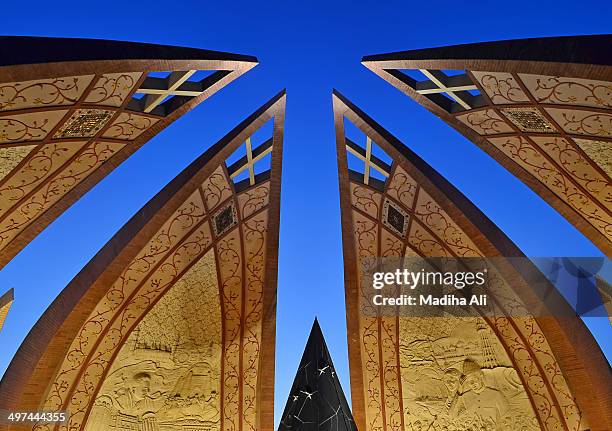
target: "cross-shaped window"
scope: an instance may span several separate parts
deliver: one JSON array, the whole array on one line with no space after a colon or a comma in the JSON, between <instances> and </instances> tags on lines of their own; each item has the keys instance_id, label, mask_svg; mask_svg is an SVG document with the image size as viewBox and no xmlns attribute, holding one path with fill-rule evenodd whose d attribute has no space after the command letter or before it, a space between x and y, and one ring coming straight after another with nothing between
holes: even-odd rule
<instances>
[{"instance_id":1,"label":"cross-shaped window","mask_svg":"<svg viewBox=\"0 0 612 431\"><path fill-rule=\"evenodd\" d=\"M365 163L363 180L364 184L368 185L371 177L371 168L377 171L386 178L388 178L390 174L390 166L371 153L372 152L373 143L370 137L366 137L366 147L364 150L362 147L351 141L347 137L346 142L346 150Z\"/></svg>"},{"instance_id":2,"label":"cross-shaped window","mask_svg":"<svg viewBox=\"0 0 612 431\"><path fill-rule=\"evenodd\" d=\"M416 88L417 93L424 95L439 93L443 93L459 104L465 109L471 109L469 102L468 91L477 90L477 87L472 83L467 74L449 76L438 70L432 70L420 69L418 70L430 80L428 81L418 82Z\"/></svg>"},{"instance_id":3,"label":"cross-shaped window","mask_svg":"<svg viewBox=\"0 0 612 431\"><path fill-rule=\"evenodd\" d=\"M196 82L192 82L186 81L198 70L191 70L187 71L179 71L173 72L166 78L147 78L136 92L145 95L143 109L146 114L152 111L169 97L174 96L183 96L192 97L199 96L203 91L200 84Z\"/></svg>"},{"instance_id":4,"label":"cross-shaped window","mask_svg":"<svg viewBox=\"0 0 612 431\"><path fill-rule=\"evenodd\" d=\"M255 168L256 163L272 152L272 147L273 139L271 138L253 150L251 139L250 137L245 140L246 155L228 167L228 172L232 180L233 180L247 169L248 173L249 183L250 186L254 185L256 181Z\"/></svg>"}]
</instances>

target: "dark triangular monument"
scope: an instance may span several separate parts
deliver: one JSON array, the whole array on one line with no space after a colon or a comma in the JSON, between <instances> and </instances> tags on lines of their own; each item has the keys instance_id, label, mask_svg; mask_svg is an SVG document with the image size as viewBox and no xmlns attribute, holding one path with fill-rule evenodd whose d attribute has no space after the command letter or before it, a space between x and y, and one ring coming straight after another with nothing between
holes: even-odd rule
<instances>
[{"instance_id":1,"label":"dark triangular monument","mask_svg":"<svg viewBox=\"0 0 612 431\"><path fill-rule=\"evenodd\" d=\"M334 368L333 363L317 320L315 320L285 407L278 431L356 431L357 429L350 410Z\"/></svg>"}]
</instances>

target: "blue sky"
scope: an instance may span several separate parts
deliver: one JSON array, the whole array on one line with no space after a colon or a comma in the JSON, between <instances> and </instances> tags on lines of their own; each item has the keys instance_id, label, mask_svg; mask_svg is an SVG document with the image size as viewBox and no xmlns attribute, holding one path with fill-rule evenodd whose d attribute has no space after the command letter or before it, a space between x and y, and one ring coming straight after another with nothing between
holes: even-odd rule
<instances>
[{"instance_id":1,"label":"blue sky","mask_svg":"<svg viewBox=\"0 0 612 431\"><path fill-rule=\"evenodd\" d=\"M0 272L0 291L14 286L16 299L0 338L0 373L4 371L17 348L38 317L60 291L129 218L186 165L280 89L288 88L283 178L278 298L276 417L281 414L314 317L318 316L345 391L350 395L346 338L339 205L331 96L335 86L443 174L489 216L528 256L597 256L602 254L548 205L476 147L424 109L360 65L362 55L461 43L530 37L603 33L611 31L612 3L603 1L428 2L286 1L250 2L120 2L34 1L3 3L2 34L102 38L189 46L258 56L261 64L163 131L72 207ZM608 320L601 318L588 322L611 359L612 355L612 333Z\"/></svg>"}]
</instances>

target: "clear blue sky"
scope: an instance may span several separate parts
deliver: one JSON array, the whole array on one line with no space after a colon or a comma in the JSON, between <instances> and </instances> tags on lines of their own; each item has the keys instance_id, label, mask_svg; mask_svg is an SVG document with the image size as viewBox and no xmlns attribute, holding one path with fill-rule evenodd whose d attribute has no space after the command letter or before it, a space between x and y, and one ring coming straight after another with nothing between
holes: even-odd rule
<instances>
[{"instance_id":1,"label":"clear blue sky","mask_svg":"<svg viewBox=\"0 0 612 431\"><path fill-rule=\"evenodd\" d=\"M0 272L0 291L14 286L16 299L0 338L0 369L2 373L27 332L56 295L129 218L188 163L284 86L288 90L283 179L278 298L276 417L281 414L314 317L318 316L345 391L350 396L345 322L339 205L331 94L335 86L431 164L459 188L520 246L528 256L595 256L601 253L550 207L476 147L418 105L360 65L362 55L461 43L530 37L603 33L611 31L612 2L602 1L429 2L285 1L251 2L162 1L133 2L108 0L103 2L29 0L2 2L2 34L102 38L179 45L256 55L261 64L163 131L71 208ZM599 340L605 344L608 358L612 357L612 334L609 322L602 318L590 322Z\"/></svg>"}]
</instances>

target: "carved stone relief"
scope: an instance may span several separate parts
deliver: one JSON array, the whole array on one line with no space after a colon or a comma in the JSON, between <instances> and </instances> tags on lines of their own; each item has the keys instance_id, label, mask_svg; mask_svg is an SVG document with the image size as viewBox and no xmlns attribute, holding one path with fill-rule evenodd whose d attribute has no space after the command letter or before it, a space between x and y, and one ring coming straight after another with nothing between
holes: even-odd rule
<instances>
[{"instance_id":1,"label":"carved stone relief","mask_svg":"<svg viewBox=\"0 0 612 431\"><path fill-rule=\"evenodd\" d=\"M591 106L603 108L612 108L612 86L610 82L567 77L549 76L529 74L519 74L521 79L532 94L539 103L547 103Z\"/></svg>"},{"instance_id":2,"label":"carved stone relief","mask_svg":"<svg viewBox=\"0 0 612 431\"><path fill-rule=\"evenodd\" d=\"M456 431L472 429L483 430L539 430L540 428L520 379L499 341L486 322L480 318L405 318L400 318L400 356L404 404L411 407L405 410L406 429L417 431L429 429Z\"/></svg>"},{"instance_id":3,"label":"carved stone relief","mask_svg":"<svg viewBox=\"0 0 612 431\"><path fill-rule=\"evenodd\" d=\"M359 340L367 430L443 430L473 430L558 429L584 430L588 428L554 359L547 342L533 318L511 319L502 317L486 320L479 318L441 318L376 317L376 309L359 316ZM438 203L413 181L408 181L410 197L402 207L412 220L407 237L402 241L396 233L390 234L382 221L376 222L363 214L374 216L376 211L368 211L368 205L378 209L386 194L397 200L398 193L393 183L406 183L407 174L396 165L394 173L402 176L401 181L391 176L386 193L367 196L356 192L364 187L356 183L351 184L352 213L357 265L368 263L367 257L412 255L433 256L481 256L481 252L470 238ZM506 299L514 295L502 277L495 281L496 291ZM361 307L370 302L365 298L359 298ZM377 219L384 215L381 208Z\"/></svg>"},{"instance_id":4,"label":"carved stone relief","mask_svg":"<svg viewBox=\"0 0 612 431\"><path fill-rule=\"evenodd\" d=\"M6 83L0 84L0 111L6 111L47 106L72 105L79 99L93 78L93 74L92 75L76 76L64 77L18 82Z\"/></svg>"},{"instance_id":5,"label":"carved stone relief","mask_svg":"<svg viewBox=\"0 0 612 431\"><path fill-rule=\"evenodd\" d=\"M101 387L85 429L87 431L125 430L144 431L177 431L197 429L216 430L220 428L221 327L221 307L214 255L214 251L210 250L169 290L147 314L130 335L121 349Z\"/></svg>"},{"instance_id":6,"label":"carved stone relief","mask_svg":"<svg viewBox=\"0 0 612 431\"><path fill-rule=\"evenodd\" d=\"M50 111L38 112L7 116L0 117L0 143L11 143L29 141L40 141L47 137L49 133L60 121L68 111L64 110L52 110Z\"/></svg>"},{"instance_id":7,"label":"carved stone relief","mask_svg":"<svg viewBox=\"0 0 612 431\"><path fill-rule=\"evenodd\" d=\"M511 126L492 109L486 109L456 116L456 118L469 127L481 135L491 135L503 133L509 133L514 131Z\"/></svg>"},{"instance_id":8,"label":"carved stone relief","mask_svg":"<svg viewBox=\"0 0 612 431\"><path fill-rule=\"evenodd\" d=\"M120 107L142 75L142 72L133 72L131 73L114 73L102 75L93 86L85 99L85 103L90 103L108 106Z\"/></svg>"},{"instance_id":9,"label":"carved stone relief","mask_svg":"<svg viewBox=\"0 0 612 431\"><path fill-rule=\"evenodd\" d=\"M520 103L530 100L520 87L516 80L511 73L501 72L485 72L473 71L472 73L489 97L492 103L497 104L503 104Z\"/></svg>"}]
</instances>

